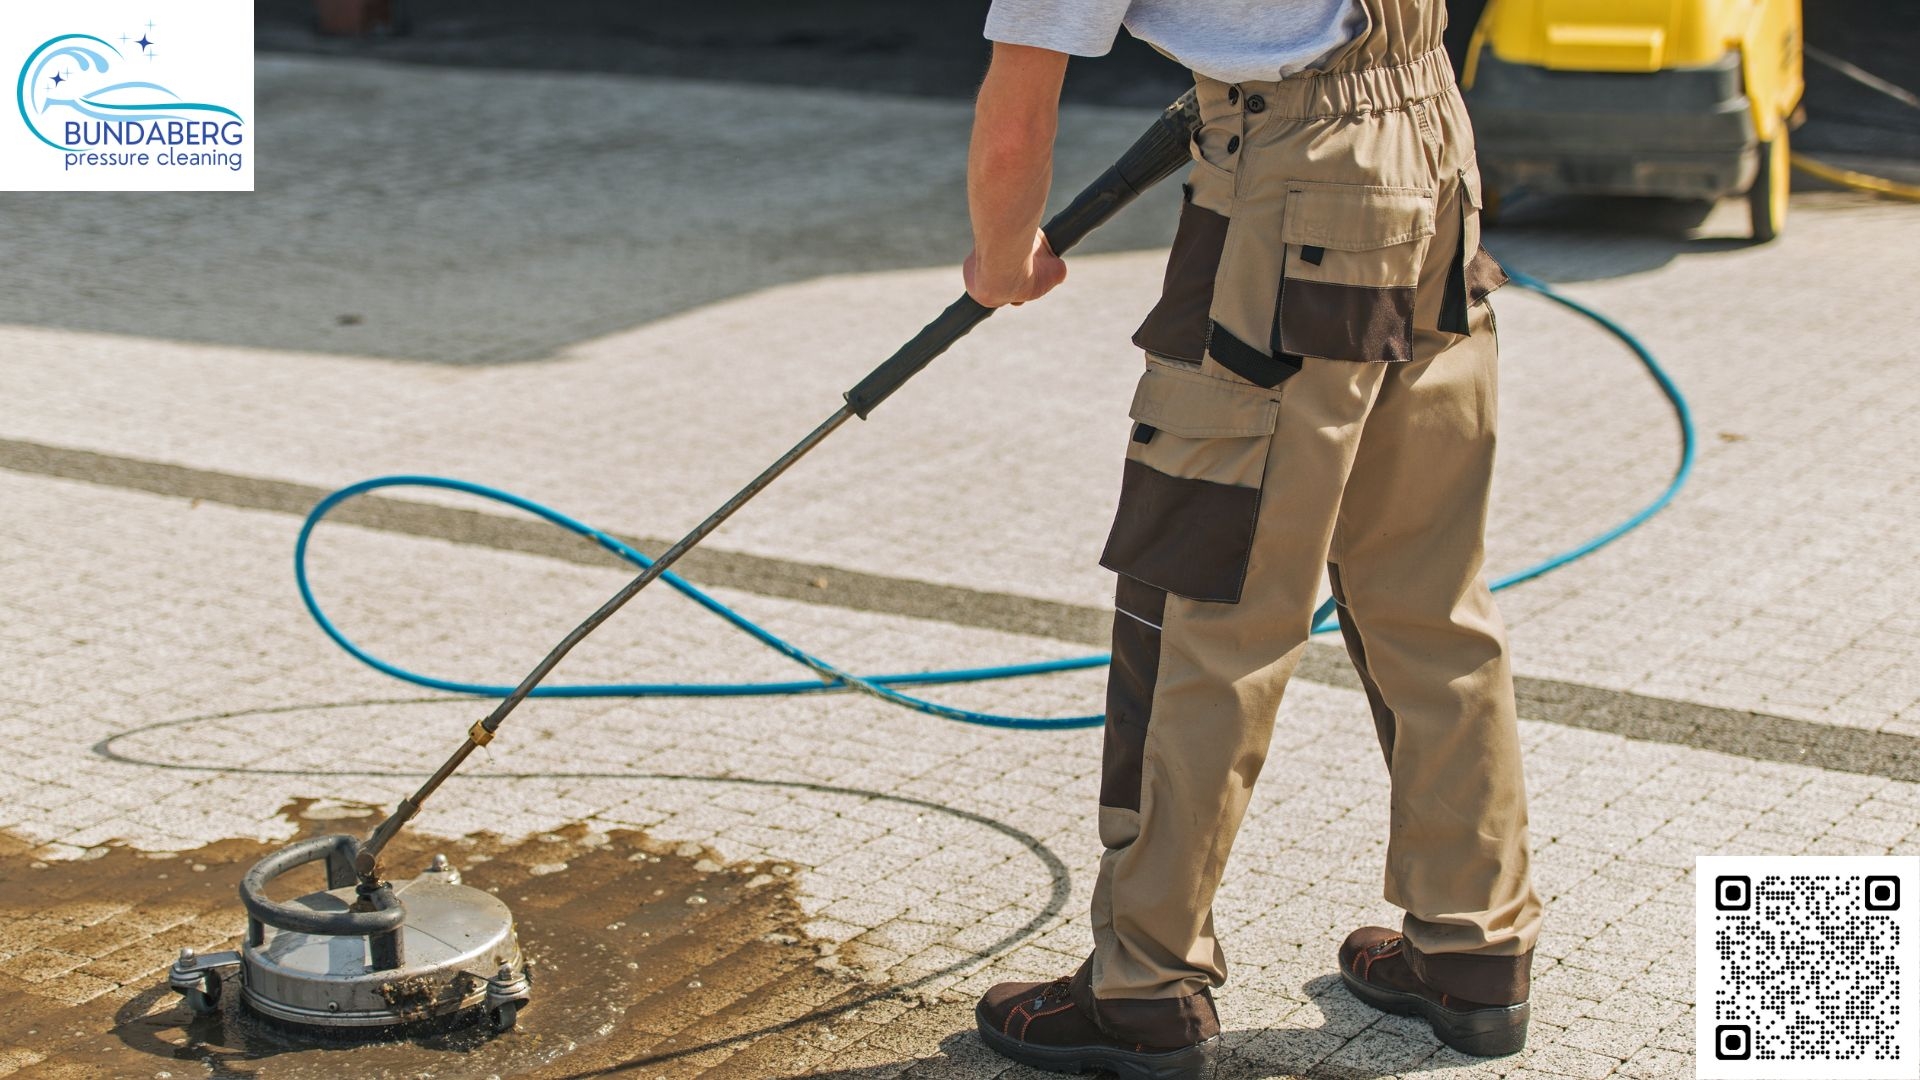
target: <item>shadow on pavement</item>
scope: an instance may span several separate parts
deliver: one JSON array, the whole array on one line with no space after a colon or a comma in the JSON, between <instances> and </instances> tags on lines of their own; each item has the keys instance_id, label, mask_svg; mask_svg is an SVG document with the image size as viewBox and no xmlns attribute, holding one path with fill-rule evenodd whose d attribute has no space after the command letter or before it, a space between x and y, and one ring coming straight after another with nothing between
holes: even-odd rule
<instances>
[{"instance_id":1,"label":"shadow on pavement","mask_svg":"<svg viewBox=\"0 0 1920 1080\"><path fill-rule=\"evenodd\" d=\"M1695 236L1716 206L1710 202L1644 198L1553 197L1522 194L1504 210L1500 225L1487 231L1485 244L1505 263L1550 282L1563 283L1613 278L1654 270L1682 256L1738 251L1754 245L1744 236Z\"/></svg>"},{"instance_id":2,"label":"shadow on pavement","mask_svg":"<svg viewBox=\"0 0 1920 1080\"><path fill-rule=\"evenodd\" d=\"M1216 1080L1274 1080L1307 1076L1317 1080L1370 1080L1418 1075L1470 1065L1477 1060L1442 1046L1420 1021L1384 1016L1350 998L1335 975L1311 979L1299 989L1306 999L1319 1003L1328 1022L1318 1026L1290 1025L1225 1031ZM1004 1075L1010 1067L1021 1077L1030 1074L989 1048L976 1032L971 1002L949 1001L904 1013L891 1022L912 1029L892 1038L877 1030L848 1052L859 1064L796 1067L792 1060L767 1072L763 1059L728 1058L718 1069L733 1075L807 1076L813 1080L977 1080ZM733 1040L722 1039L676 1047L670 1052L570 1073L555 1080L597 1080L601 1078L674 1075L675 1064L699 1062L702 1055L733 1045ZM768 1034L802 1031L825 1017L810 1014L768 1030Z\"/></svg>"},{"instance_id":3,"label":"shadow on pavement","mask_svg":"<svg viewBox=\"0 0 1920 1080\"><path fill-rule=\"evenodd\" d=\"M831 27L783 36L780 17L752 24L771 40L717 66L707 50L635 44L636 54L660 55L666 74L754 73L765 83L600 75L519 22L485 23L489 5L479 4L469 23L493 27L460 67L372 62L429 40L326 41L331 56L261 53L255 82L259 133L256 193L0 193L0 259L11 271L0 322L200 343L473 365L543 360L567 345L642 325L753 291L830 275L950 266L955 297L970 238L964 180L971 109L958 97L883 92L909 77L943 78L970 94L984 54L974 11L961 55L942 60L845 41ZM1107 167L1178 92L1130 87L1147 104L1075 112L1058 142L1056 207ZM1150 249L1169 243L1178 208L1178 185L1167 182L1089 239L1085 252ZM674 32L695 39L752 36L679 4ZM666 361L706 360L696 330ZM519 48L560 60L535 71L513 68ZM900 337L921 325L908 314Z\"/></svg>"},{"instance_id":4,"label":"shadow on pavement","mask_svg":"<svg viewBox=\"0 0 1920 1080\"><path fill-rule=\"evenodd\" d=\"M316 34L312 0L259 0L259 189L255 194L0 194L0 259L13 270L0 322L221 345L470 365L546 359L570 344L635 327L753 291L834 274L955 267L971 241L964 196L968 107L988 51L980 31L986 0L902 4L895 0L719 0L700 6L665 0L401 0L410 34L351 40ZM1531 272L1560 281L1613 277L1655 268L1682 254L1730 250L1737 242L1688 239L1685 208L1521 199L1491 246ZM1073 64L1066 97L1084 106L1063 124L1056 175L1056 207L1109 163L1188 81L1177 65L1123 34L1109 57ZM1920 156L1920 114L1813 67L1804 145ZM1910 84L1920 8L1890 14L1850 0L1831 9L1809 5L1810 39ZM1159 248L1170 242L1178 190L1169 182L1089 239L1082 254ZM673 359L702 356L693 331Z\"/></svg>"},{"instance_id":5,"label":"shadow on pavement","mask_svg":"<svg viewBox=\"0 0 1920 1080\"><path fill-rule=\"evenodd\" d=\"M1320 1028L1273 1028L1225 1032L1227 1049L1212 1080L1278 1080L1309 1076L1316 1080L1369 1080L1420 1075L1460 1067L1475 1060L1432 1045L1441 1051L1422 1061L1408 1061L1397 1044L1388 1055L1369 1062L1363 1054L1342 1054L1334 1061L1328 1052L1348 1040ZM905 1053L891 1061L791 1074L821 1080L977 1080L1001 1075L1011 1068L1017 1076L1039 1075L1011 1063L986 1047L972 1028L971 1015L965 1015L963 1028L941 1039L937 1049L902 1069ZM603 1076L647 1075L652 1062L635 1063L567 1079L580 1080ZM1411 1053L1419 1054L1424 1047L1416 1046Z\"/></svg>"}]
</instances>

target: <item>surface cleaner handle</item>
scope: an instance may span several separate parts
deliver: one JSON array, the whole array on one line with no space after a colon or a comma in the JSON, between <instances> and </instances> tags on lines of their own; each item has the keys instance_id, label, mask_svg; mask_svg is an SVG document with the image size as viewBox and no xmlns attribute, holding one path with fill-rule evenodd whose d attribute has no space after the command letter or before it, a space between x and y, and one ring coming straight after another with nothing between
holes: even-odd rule
<instances>
[{"instance_id":1,"label":"surface cleaner handle","mask_svg":"<svg viewBox=\"0 0 1920 1080\"><path fill-rule=\"evenodd\" d=\"M1062 255L1144 192L1192 160L1189 145L1199 117L1195 91L1189 90L1167 108L1118 160L1042 228L1049 245L1055 255Z\"/></svg>"},{"instance_id":2,"label":"surface cleaner handle","mask_svg":"<svg viewBox=\"0 0 1920 1080\"><path fill-rule=\"evenodd\" d=\"M1062 255L1140 194L1191 160L1188 144L1199 114L1194 92L1190 90L1163 112L1154 125L1093 183L1044 225L1043 232L1054 254ZM993 311L964 294L844 396L851 410L862 419L940 354L988 317Z\"/></svg>"}]
</instances>

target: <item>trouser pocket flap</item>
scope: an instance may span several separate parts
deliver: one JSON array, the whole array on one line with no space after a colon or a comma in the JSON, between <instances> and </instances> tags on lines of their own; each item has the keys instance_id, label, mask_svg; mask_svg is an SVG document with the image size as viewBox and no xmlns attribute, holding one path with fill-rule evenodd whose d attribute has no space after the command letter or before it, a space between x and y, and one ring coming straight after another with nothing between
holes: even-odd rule
<instances>
[{"instance_id":1,"label":"trouser pocket flap","mask_svg":"<svg viewBox=\"0 0 1920 1080\"><path fill-rule=\"evenodd\" d=\"M1270 435L1276 428L1278 401L1268 392L1254 392L1223 379L1156 366L1149 368L1139 381L1128 413L1132 419L1178 436L1194 439L1217 437L1231 438Z\"/></svg>"},{"instance_id":2,"label":"trouser pocket flap","mask_svg":"<svg viewBox=\"0 0 1920 1080\"><path fill-rule=\"evenodd\" d=\"M1108 569L1188 599L1228 603L1239 601L1250 555L1271 439L1277 423L1279 405L1272 392L1153 363L1139 382L1129 415L1137 422L1125 464L1120 505L1100 563Z\"/></svg>"},{"instance_id":3,"label":"trouser pocket flap","mask_svg":"<svg viewBox=\"0 0 1920 1080\"><path fill-rule=\"evenodd\" d=\"M1286 247L1276 318L1279 349L1286 354L1358 361L1403 361L1412 359L1415 297L1420 271L1435 230L1433 193L1422 189L1297 181L1288 183L1281 238Z\"/></svg>"}]
</instances>

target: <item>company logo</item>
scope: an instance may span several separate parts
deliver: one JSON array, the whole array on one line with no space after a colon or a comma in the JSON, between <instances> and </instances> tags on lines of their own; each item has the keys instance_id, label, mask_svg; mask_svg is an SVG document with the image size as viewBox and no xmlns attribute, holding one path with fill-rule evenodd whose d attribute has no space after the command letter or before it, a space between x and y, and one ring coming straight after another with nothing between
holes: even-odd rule
<instances>
[{"instance_id":1,"label":"company logo","mask_svg":"<svg viewBox=\"0 0 1920 1080\"><path fill-rule=\"evenodd\" d=\"M239 113L221 105L185 100L162 84L144 79L117 80L114 75L124 68L124 55L113 44L91 34L66 34L48 40L35 49L20 70L16 96L21 117L41 142L64 153L64 168L145 166L223 166L236 172L244 166L244 123ZM150 59L155 42L144 35L137 44Z\"/></svg>"},{"instance_id":2,"label":"company logo","mask_svg":"<svg viewBox=\"0 0 1920 1080\"><path fill-rule=\"evenodd\" d=\"M0 138L0 157L12 159L0 175L0 186L21 189L252 189L252 134L248 116L252 103L251 11L241 11L237 27L218 16L240 5L230 2L197 3L105 33L70 30L74 7L91 8L88 30L105 31L114 17L131 14L130 4L110 2L66 7L67 32L34 35L22 46L11 32L0 43L0 54L24 55L15 79L16 137ZM147 0L152 7L165 7L163 0Z\"/></svg>"}]
</instances>

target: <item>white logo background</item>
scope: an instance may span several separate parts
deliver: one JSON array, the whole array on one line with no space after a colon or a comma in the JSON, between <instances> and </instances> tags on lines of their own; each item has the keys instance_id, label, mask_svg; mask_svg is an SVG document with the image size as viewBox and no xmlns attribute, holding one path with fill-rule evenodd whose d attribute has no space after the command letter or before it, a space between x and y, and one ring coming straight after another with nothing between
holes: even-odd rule
<instances>
[{"instance_id":1,"label":"white logo background","mask_svg":"<svg viewBox=\"0 0 1920 1080\"><path fill-rule=\"evenodd\" d=\"M7 93L0 107L0 190L29 191L130 190L253 190L258 128L254 111L253 0L58 0L50 3L9 0L0 6L0 81ZM181 101L214 104L240 114L238 145L74 147L75 153L147 151L150 161L144 165L68 165L65 154L37 138L19 112L22 95L34 113L35 87L22 87L22 66L45 41L68 34L93 35L120 53L89 43L109 63L106 73L79 70L76 63L56 64L41 76L38 97L66 96L62 88L71 80L84 92L111 82L138 81L164 88ZM239 169L223 164L159 164L154 160L165 151L239 154ZM42 116L42 128L61 140L62 121L81 117L58 106ZM181 117L233 120L224 114L181 113ZM55 86L49 78L61 67L70 78ZM172 100L149 91L148 100Z\"/></svg>"}]
</instances>

